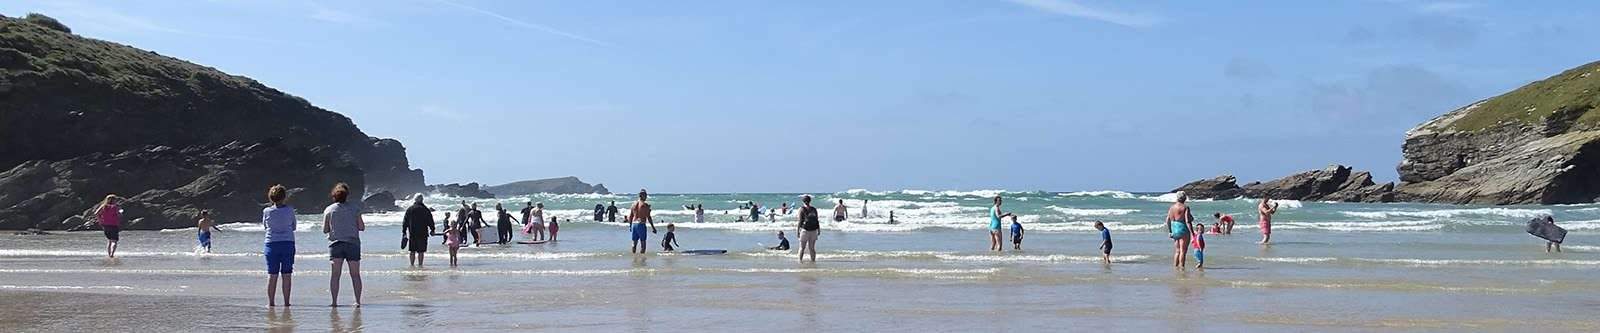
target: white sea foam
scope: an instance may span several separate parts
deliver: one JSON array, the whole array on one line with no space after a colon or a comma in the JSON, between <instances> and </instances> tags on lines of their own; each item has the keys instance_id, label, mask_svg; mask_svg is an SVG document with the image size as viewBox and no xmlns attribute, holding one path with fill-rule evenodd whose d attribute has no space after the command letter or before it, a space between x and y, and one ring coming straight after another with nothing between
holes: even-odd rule
<instances>
[{"instance_id":1,"label":"white sea foam","mask_svg":"<svg viewBox=\"0 0 1600 333\"><path fill-rule=\"evenodd\" d=\"M1127 215L1127 214L1139 212L1141 210L1135 209L1089 209L1065 207L1056 206L1052 205L1047 207L1047 208L1062 214L1073 216L1108 216Z\"/></svg>"},{"instance_id":2,"label":"white sea foam","mask_svg":"<svg viewBox=\"0 0 1600 333\"><path fill-rule=\"evenodd\" d=\"M1493 266L1524 267L1589 267L1600 266L1600 260L1548 259L1432 259L1410 258L1344 258L1322 257L1243 257L1252 260L1270 262L1295 263L1316 263L1345 262L1359 264L1391 265L1409 267L1470 267Z\"/></svg>"},{"instance_id":3,"label":"white sea foam","mask_svg":"<svg viewBox=\"0 0 1600 333\"><path fill-rule=\"evenodd\" d=\"M1413 231L1433 231L1443 229L1446 225L1433 221L1375 221L1371 222L1276 222L1273 228L1287 230L1308 229L1332 231L1353 232Z\"/></svg>"}]
</instances>

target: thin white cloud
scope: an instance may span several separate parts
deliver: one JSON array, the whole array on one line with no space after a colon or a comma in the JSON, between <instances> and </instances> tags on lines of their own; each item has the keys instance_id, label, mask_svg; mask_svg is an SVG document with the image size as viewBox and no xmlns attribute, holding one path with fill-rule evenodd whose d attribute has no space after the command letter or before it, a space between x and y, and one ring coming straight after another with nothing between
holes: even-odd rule
<instances>
[{"instance_id":1,"label":"thin white cloud","mask_svg":"<svg viewBox=\"0 0 1600 333\"><path fill-rule=\"evenodd\" d=\"M614 44L586 37L547 26L526 21L510 17L491 11L463 4L445 0L434 0L436 2L493 18L517 26L535 30L562 37L580 41L604 47L612 47Z\"/></svg>"},{"instance_id":2,"label":"thin white cloud","mask_svg":"<svg viewBox=\"0 0 1600 333\"><path fill-rule=\"evenodd\" d=\"M1114 10L1089 7L1070 0L1007 0L1013 3L1053 14L1075 17L1105 22L1129 27L1140 28L1148 27L1160 24L1163 20L1159 17L1141 14L1119 12Z\"/></svg>"},{"instance_id":3,"label":"thin white cloud","mask_svg":"<svg viewBox=\"0 0 1600 333\"><path fill-rule=\"evenodd\" d=\"M338 24L367 26L376 25L377 21L367 17L353 14L343 11L335 10L319 6L314 8L312 12L308 17L311 19L324 22Z\"/></svg>"}]
</instances>

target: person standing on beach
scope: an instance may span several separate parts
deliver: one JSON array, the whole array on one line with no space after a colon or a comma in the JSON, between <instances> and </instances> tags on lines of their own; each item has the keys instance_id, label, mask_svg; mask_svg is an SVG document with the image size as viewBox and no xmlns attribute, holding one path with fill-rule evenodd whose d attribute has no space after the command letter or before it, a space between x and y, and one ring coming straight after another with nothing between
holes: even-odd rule
<instances>
[{"instance_id":1,"label":"person standing on beach","mask_svg":"<svg viewBox=\"0 0 1600 333\"><path fill-rule=\"evenodd\" d=\"M991 243L991 251L1003 251L1002 238L1002 219L1014 215L1010 213L1005 213L1001 211L1003 201L1001 196L997 195L993 198L994 205L990 208L990 218L989 231Z\"/></svg>"},{"instance_id":2,"label":"person standing on beach","mask_svg":"<svg viewBox=\"0 0 1600 333\"><path fill-rule=\"evenodd\" d=\"M848 211L843 199L839 199L836 205L833 209L834 221L839 222L845 221L848 217Z\"/></svg>"},{"instance_id":3,"label":"person standing on beach","mask_svg":"<svg viewBox=\"0 0 1600 333\"><path fill-rule=\"evenodd\" d=\"M1103 263L1107 265L1111 264L1111 257L1113 246L1112 240L1110 234L1109 229L1105 227L1102 221L1095 221L1094 228L1100 232L1102 242L1099 248L1102 252L1103 256Z\"/></svg>"},{"instance_id":4,"label":"person standing on beach","mask_svg":"<svg viewBox=\"0 0 1600 333\"><path fill-rule=\"evenodd\" d=\"M287 204L288 192L287 188L281 185L274 185L268 189L267 197L271 204L262 210L262 223L265 230L264 253L269 279L267 285L267 295L269 299L269 306L276 306L275 294L281 274L283 300L285 307L290 306L293 266L296 252L295 241L295 232L296 228L295 209Z\"/></svg>"},{"instance_id":5,"label":"person standing on beach","mask_svg":"<svg viewBox=\"0 0 1600 333\"><path fill-rule=\"evenodd\" d=\"M212 243L212 230L220 231L211 217L209 210L202 210L199 215L197 222L197 237L198 247L206 253L211 253Z\"/></svg>"},{"instance_id":6,"label":"person standing on beach","mask_svg":"<svg viewBox=\"0 0 1600 333\"><path fill-rule=\"evenodd\" d=\"M1259 244L1270 244L1272 220L1273 215L1277 212L1278 204L1265 197L1261 199L1257 208L1260 216L1259 223L1259 227L1263 237Z\"/></svg>"},{"instance_id":7,"label":"person standing on beach","mask_svg":"<svg viewBox=\"0 0 1600 333\"><path fill-rule=\"evenodd\" d=\"M614 199L606 209L608 217L608 222L616 222L617 215L618 213L618 209L616 205Z\"/></svg>"},{"instance_id":8,"label":"person standing on beach","mask_svg":"<svg viewBox=\"0 0 1600 333\"><path fill-rule=\"evenodd\" d=\"M648 223L650 228L650 233L658 232L653 224L653 220L651 214L651 206L647 203L648 195L646 189L642 189L638 194L638 200L630 208L628 215L624 221L630 224L630 233L632 244L630 247L630 253L637 253L642 254L647 251L647 245L648 235L645 231L645 224Z\"/></svg>"},{"instance_id":9,"label":"person standing on beach","mask_svg":"<svg viewBox=\"0 0 1600 333\"><path fill-rule=\"evenodd\" d=\"M435 222L432 217L432 211L424 205L424 196L419 193L413 196L413 204L405 212L403 219L402 231L404 235L404 241L407 245L409 265L422 268L429 238L435 231Z\"/></svg>"},{"instance_id":10,"label":"person standing on beach","mask_svg":"<svg viewBox=\"0 0 1600 333\"><path fill-rule=\"evenodd\" d=\"M108 194L96 207L93 213L96 217L105 237L108 241L106 251L108 258L115 258L115 253L120 239L121 223L121 216L122 210L119 205L122 200L122 198L114 194Z\"/></svg>"},{"instance_id":11,"label":"person standing on beach","mask_svg":"<svg viewBox=\"0 0 1600 333\"><path fill-rule=\"evenodd\" d=\"M1185 268L1187 261L1188 253L1188 249L1190 245L1192 224L1193 217L1189 207L1187 205L1187 197L1185 191L1177 191L1177 201L1169 208L1166 218L1166 224L1170 231L1170 236L1174 241L1175 250L1174 255L1174 267L1179 268Z\"/></svg>"},{"instance_id":12,"label":"person standing on beach","mask_svg":"<svg viewBox=\"0 0 1600 333\"><path fill-rule=\"evenodd\" d=\"M798 215L798 226L800 237L799 261L803 263L805 260L805 256L809 253L811 257L811 262L816 263L816 251L815 246L820 233L820 218L816 208L811 203L813 198L809 195L803 195L801 199L802 201L802 206Z\"/></svg>"},{"instance_id":13,"label":"person standing on beach","mask_svg":"<svg viewBox=\"0 0 1600 333\"><path fill-rule=\"evenodd\" d=\"M340 274L343 267L348 266L356 307L362 307L362 282L359 263L361 259L360 232L366 228L360 212L360 208L346 203L349 195L349 187L344 183L337 183L330 194L333 203L325 209L323 215L324 219L323 230L330 242L329 251L331 266L330 285L331 307L337 307L341 279Z\"/></svg>"}]
</instances>

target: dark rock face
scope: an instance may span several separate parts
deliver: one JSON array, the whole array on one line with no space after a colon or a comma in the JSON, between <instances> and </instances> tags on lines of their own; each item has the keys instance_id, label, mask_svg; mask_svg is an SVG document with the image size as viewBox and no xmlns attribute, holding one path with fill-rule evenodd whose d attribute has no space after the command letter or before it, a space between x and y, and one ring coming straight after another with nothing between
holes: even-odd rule
<instances>
[{"instance_id":1,"label":"dark rock face","mask_svg":"<svg viewBox=\"0 0 1600 333\"><path fill-rule=\"evenodd\" d=\"M145 145L165 146L183 150L188 147L216 147L236 141L246 143L279 140L290 147L323 147L331 154L348 154L355 165L372 177L371 187L406 193L423 190L422 171L410 169L399 141L368 137L348 117L316 107L301 98L283 93L251 79L120 44L75 36L57 22L41 16L27 19L0 17L0 171L34 160L61 161L97 153L111 154L142 149Z\"/></svg>"},{"instance_id":2,"label":"dark rock face","mask_svg":"<svg viewBox=\"0 0 1600 333\"><path fill-rule=\"evenodd\" d=\"M1409 130L1403 146L1404 159L1397 169L1403 183L1397 187L1398 200L1449 203L1498 204L1562 204L1595 202L1600 196L1600 160L1596 151L1600 133L1600 112L1594 112L1600 105L1600 61L1575 68L1495 97L1480 101L1442 115Z\"/></svg>"},{"instance_id":3,"label":"dark rock face","mask_svg":"<svg viewBox=\"0 0 1600 333\"><path fill-rule=\"evenodd\" d=\"M1250 183L1243 188L1243 195L1248 197L1296 200L1361 202L1390 202L1395 200L1392 183L1380 185L1374 183L1369 172L1353 172L1352 168L1340 165L1334 165L1321 170L1313 170L1262 183Z\"/></svg>"},{"instance_id":4,"label":"dark rock face","mask_svg":"<svg viewBox=\"0 0 1600 333\"><path fill-rule=\"evenodd\" d=\"M576 177L567 177L515 182L496 186L490 186L484 189L496 196L507 197L538 193L565 194L587 194L591 193L610 194L609 190L605 188L603 184L591 185L583 182Z\"/></svg>"},{"instance_id":5,"label":"dark rock face","mask_svg":"<svg viewBox=\"0 0 1600 333\"><path fill-rule=\"evenodd\" d=\"M486 199L491 198L495 198L495 195L481 189L479 184L474 182L466 184L453 184L429 185L430 192L443 195L463 197L482 198Z\"/></svg>"},{"instance_id":6,"label":"dark rock face","mask_svg":"<svg viewBox=\"0 0 1600 333\"><path fill-rule=\"evenodd\" d=\"M281 184L291 188L290 203L302 214L318 213L330 202L327 194L335 183L344 182L356 190L352 195L358 198L364 185L363 172L346 155L328 147L303 148L290 146L281 140L268 140L248 145L237 142L215 147L194 147L181 150L163 146L151 146L115 154L97 153L60 161L28 161L0 174L0 229L18 230L32 228L51 230L94 228L94 223L85 217L105 194L115 193L128 199L124 206L124 229L146 230L193 227L199 210L210 209L218 222L259 221L267 189L270 185Z\"/></svg>"},{"instance_id":7,"label":"dark rock face","mask_svg":"<svg viewBox=\"0 0 1600 333\"><path fill-rule=\"evenodd\" d=\"M1184 191L1187 196L1196 199L1221 199L1223 200L1236 198L1243 195L1243 191L1236 183L1237 179L1231 175L1223 175L1215 178L1198 180L1179 187L1170 192Z\"/></svg>"},{"instance_id":8,"label":"dark rock face","mask_svg":"<svg viewBox=\"0 0 1600 333\"><path fill-rule=\"evenodd\" d=\"M400 207L395 204L396 199L392 193L387 191L375 193L362 200L363 206L363 212L375 213L376 212L386 212L399 211Z\"/></svg>"}]
</instances>

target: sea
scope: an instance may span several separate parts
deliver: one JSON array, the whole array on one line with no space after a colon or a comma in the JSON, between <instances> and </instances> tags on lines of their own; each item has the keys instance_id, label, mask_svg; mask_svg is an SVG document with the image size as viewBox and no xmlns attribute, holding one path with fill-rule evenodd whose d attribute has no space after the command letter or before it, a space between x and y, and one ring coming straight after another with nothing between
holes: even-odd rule
<instances>
[{"instance_id":1,"label":"sea","mask_svg":"<svg viewBox=\"0 0 1600 333\"><path fill-rule=\"evenodd\" d=\"M17 332L125 331L479 331L516 330L583 331L864 331L868 332L983 331L1600 331L1600 205L1488 206L1395 203L1389 204L1281 201L1271 245L1261 245L1253 199L1191 201L1198 222L1214 224L1213 213L1231 215L1238 221L1230 234L1206 233L1205 268L1172 268L1173 245L1162 222L1173 195L1116 191L1049 192L900 190L892 191L851 190L812 194L823 218L817 262L801 262L795 252L770 250L783 230L797 248L796 208L769 221L765 210L799 206L801 193L751 194L652 194L657 233L650 235L650 254L629 254L629 234L624 223L593 221L595 204L629 207L633 195L537 195L490 199L431 196L425 199L438 220L467 200L492 219L496 203L515 214L528 203L541 203L564 223L556 243L472 246L459 250L460 267L449 267L447 251L434 237L423 267L408 267L406 251L400 249L402 212L363 215L368 227L362 234L364 306L355 308L347 275L338 307L330 307L328 245L317 215L300 215L292 306L266 306L262 227L256 220L222 225L210 254L196 251L195 229L123 232L118 257L107 259L100 232L59 232L43 236L0 235L0 327ZM1027 234L1020 250L1012 249L1007 231L1005 251L989 251L988 210L994 196L1004 197L1003 211L1016 213ZM1546 253L1545 242L1524 232L1527 220L1547 216L1571 232L1560 253ZM658 239L673 225L681 250L727 250L721 256L662 253ZM1102 263L1097 220L1109 228L1115 244L1111 264ZM851 218L839 223L828 218L841 199ZM745 204L762 205L762 220L750 222ZM689 205L704 205L706 222L695 223Z\"/></svg>"}]
</instances>

